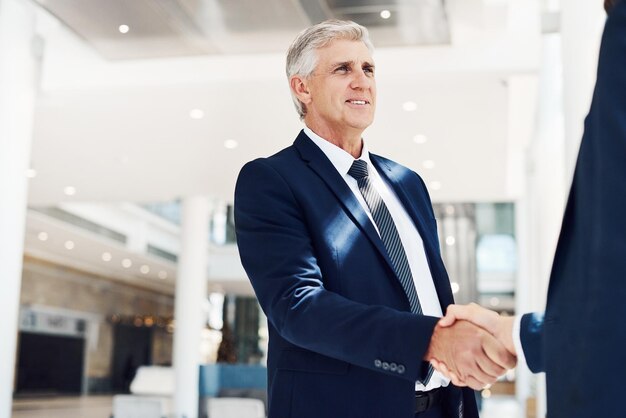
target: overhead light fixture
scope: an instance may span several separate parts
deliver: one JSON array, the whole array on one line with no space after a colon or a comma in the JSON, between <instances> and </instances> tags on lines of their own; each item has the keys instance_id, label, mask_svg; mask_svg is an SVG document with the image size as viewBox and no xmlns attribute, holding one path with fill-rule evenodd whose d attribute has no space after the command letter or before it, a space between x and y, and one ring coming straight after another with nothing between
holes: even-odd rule
<instances>
[{"instance_id":1,"label":"overhead light fixture","mask_svg":"<svg viewBox=\"0 0 626 418\"><path fill-rule=\"evenodd\" d=\"M197 120L203 119L204 117L204 111L200 109L192 109L189 114L190 118Z\"/></svg>"},{"instance_id":2,"label":"overhead light fixture","mask_svg":"<svg viewBox=\"0 0 626 418\"><path fill-rule=\"evenodd\" d=\"M123 259L121 263L124 268L130 268L132 265L132 261L130 259L126 258L124 259Z\"/></svg>"},{"instance_id":3,"label":"overhead light fixture","mask_svg":"<svg viewBox=\"0 0 626 418\"><path fill-rule=\"evenodd\" d=\"M140 272L143 274L148 274L150 271L150 267L147 265L142 265L140 268Z\"/></svg>"},{"instance_id":4,"label":"overhead light fixture","mask_svg":"<svg viewBox=\"0 0 626 418\"><path fill-rule=\"evenodd\" d=\"M26 177L29 178L33 178L37 176L37 172L36 170L31 168L26 170Z\"/></svg>"},{"instance_id":5,"label":"overhead light fixture","mask_svg":"<svg viewBox=\"0 0 626 418\"><path fill-rule=\"evenodd\" d=\"M47 233L42 231L38 235L38 239L41 241L47 241L49 237Z\"/></svg>"},{"instance_id":6,"label":"overhead light fixture","mask_svg":"<svg viewBox=\"0 0 626 418\"><path fill-rule=\"evenodd\" d=\"M68 186L64 188L64 194L68 196L72 196L76 194L76 188L72 186Z\"/></svg>"},{"instance_id":7,"label":"overhead light fixture","mask_svg":"<svg viewBox=\"0 0 626 418\"><path fill-rule=\"evenodd\" d=\"M224 143L224 147L225 147L228 149L233 149L237 147L238 146L238 142L234 140L226 140Z\"/></svg>"},{"instance_id":8,"label":"overhead light fixture","mask_svg":"<svg viewBox=\"0 0 626 418\"><path fill-rule=\"evenodd\" d=\"M112 257L111 253L107 252L104 252L102 255L102 260L108 262L112 260Z\"/></svg>"},{"instance_id":9,"label":"overhead light fixture","mask_svg":"<svg viewBox=\"0 0 626 418\"><path fill-rule=\"evenodd\" d=\"M159 271L158 276L159 278L163 280L167 279L168 275L166 271Z\"/></svg>"},{"instance_id":10,"label":"overhead light fixture","mask_svg":"<svg viewBox=\"0 0 626 418\"><path fill-rule=\"evenodd\" d=\"M65 242L64 246L67 250L71 250L75 248L75 243L73 241L69 240Z\"/></svg>"},{"instance_id":11,"label":"overhead light fixture","mask_svg":"<svg viewBox=\"0 0 626 418\"><path fill-rule=\"evenodd\" d=\"M389 19L391 15L391 12L388 10L382 10L380 13L381 18L384 19Z\"/></svg>"},{"instance_id":12,"label":"overhead light fixture","mask_svg":"<svg viewBox=\"0 0 626 418\"><path fill-rule=\"evenodd\" d=\"M494 307L498 306L500 303L500 299L497 297L492 297L490 300L490 305Z\"/></svg>"},{"instance_id":13,"label":"overhead light fixture","mask_svg":"<svg viewBox=\"0 0 626 418\"><path fill-rule=\"evenodd\" d=\"M124 34L128 33L130 29L128 25L124 24L123 24L119 26L118 29L120 33Z\"/></svg>"},{"instance_id":14,"label":"overhead light fixture","mask_svg":"<svg viewBox=\"0 0 626 418\"><path fill-rule=\"evenodd\" d=\"M429 183L429 188L432 190L440 190L442 186L441 182L437 181L433 181Z\"/></svg>"},{"instance_id":15,"label":"overhead light fixture","mask_svg":"<svg viewBox=\"0 0 626 418\"><path fill-rule=\"evenodd\" d=\"M413 136L413 141L417 144L423 144L427 142L428 140L428 138L424 135L420 134Z\"/></svg>"},{"instance_id":16,"label":"overhead light fixture","mask_svg":"<svg viewBox=\"0 0 626 418\"><path fill-rule=\"evenodd\" d=\"M452 246L456 244L455 243L456 241L454 236L447 236L445 240L445 241L448 246Z\"/></svg>"},{"instance_id":17,"label":"overhead light fixture","mask_svg":"<svg viewBox=\"0 0 626 418\"><path fill-rule=\"evenodd\" d=\"M403 110L410 112L417 110L417 105L415 102L411 101L408 101L403 103Z\"/></svg>"},{"instance_id":18,"label":"overhead light fixture","mask_svg":"<svg viewBox=\"0 0 626 418\"><path fill-rule=\"evenodd\" d=\"M424 163L423 164L424 168L429 169L433 169L435 166L435 162L431 160L426 160L422 162Z\"/></svg>"}]
</instances>

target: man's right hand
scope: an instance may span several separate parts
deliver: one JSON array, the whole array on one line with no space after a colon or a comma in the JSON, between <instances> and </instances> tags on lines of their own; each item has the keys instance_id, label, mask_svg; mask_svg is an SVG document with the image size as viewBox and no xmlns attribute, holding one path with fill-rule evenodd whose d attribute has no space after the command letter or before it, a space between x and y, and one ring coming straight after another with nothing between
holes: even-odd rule
<instances>
[{"instance_id":1,"label":"man's right hand","mask_svg":"<svg viewBox=\"0 0 626 418\"><path fill-rule=\"evenodd\" d=\"M495 337L485 330L467 321L459 320L446 327L436 326L424 359L436 364L443 363L449 371L454 374L453 384L462 383L475 389L479 390L494 382L509 369L514 367L516 363L516 357L509 352Z\"/></svg>"}]
</instances>

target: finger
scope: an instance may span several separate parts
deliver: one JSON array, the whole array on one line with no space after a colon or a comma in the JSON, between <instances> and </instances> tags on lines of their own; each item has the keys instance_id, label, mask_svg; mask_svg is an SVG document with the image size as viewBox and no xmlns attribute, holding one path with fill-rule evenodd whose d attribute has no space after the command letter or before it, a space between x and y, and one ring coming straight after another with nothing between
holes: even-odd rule
<instances>
[{"instance_id":1,"label":"finger","mask_svg":"<svg viewBox=\"0 0 626 418\"><path fill-rule=\"evenodd\" d=\"M483 386L494 383L498 379L499 374L493 372L493 369L489 367L493 367L493 362L486 358L486 356L476 356L474 365L467 372L464 380L470 387L470 377L480 382ZM489 372L485 371L483 367L487 368Z\"/></svg>"},{"instance_id":2,"label":"finger","mask_svg":"<svg viewBox=\"0 0 626 418\"><path fill-rule=\"evenodd\" d=\"M515 367L516 363L516 357L507 350L505 346L496 339L486 334L482 339L482 347L485 354L493 363L501 368L508 369ZM504 373L505 369L500 375Z\"/></svg>"},{"instance_id":3,"label":"finger","mask_svg":"<svg viewBox=\"0 0 626 418\"><path fill-rule=\"evenodd\" d=\"M446 316L441 319L438 324L443 327L452 325L455 321L463 319L464 320L469 320L471 323L474 317L478 315L477 310L478 305L473 304L467 305L456 305L452 304L454 305L449 305L446 311Z\"/></svg>"},{"instance_id":4,"label":"finger","mask_svg":"<svg viewBox=\"0 0 626 418\"><path fill-rule=\"evenodd\" d=\"M443 317L438 321L437 326L444 327L450 326L453 325L456 320L456 317L448 311L444 317Z\"/></svg>"},{"instance_id":5,"label":"finger","mask_svg":"<svg viewBox=\"0 0 626 418\"><path fill-rule=\"evenodd\" d=\"M485 355L477 356L476 358L476 362L479 368L484 374L483 376L488 376L487 379L488 383L493 383L488 380L495 381L499 376L503 375L506 371L506 369L493 362L486 354Z\"/></svg>"},{"instance_id":6,"label":"finger","mask_svg":"<svg viewBox=\"0 0 626 418\"><path fill-rule=\"evenodd\" d=\"M437 371L444 376L449 379L450 379L450 372L448 368L445 364L434 359L430 361L430 362Z\"/></svg>"},{"instance_id":7,"label":"finger","mask_svg":"<svg viewBox=\"0 0 626 418\"><path fill-rule=\"evenodd\" d=\"M449 305L446 311L446 315L438 321L438 325L444 327L453 325L456 320L461 319L465 319L464 317L468 315L464 311L465 306L457 305Z\"/></svg>"},{"instance_id":8,"label":"finger","mask_svg":"<svg viewBox=\"0 0 626 418\"><path fill-rule=\"evenodd\" d=\"M497 330L498 320L500 317L496 312L486 309L474 303L470 303L469 305L450 305L446 312L446 317L450 316L452 318L456 321L461 320L466 320L473 323L478 326L487 330L492 334L495 334ZM448 324L449 320L444 323Z\"/></svg>"},{"instance_id":9,"label":"finger","mask_svg":"<svg viewBox=\"0 0 626 418\"><path fill-rule=\"evenodd\" d=\"M483 382L478 379L474 378L473 376L469 376L466 382L469 387L475 390L479 391L485 388L488 384Z\"/></svg>"},{"instance_id":10,"label":"finger","mask_svg":"<svg viewBox=\"0 0 626 418\"><path fill-rule=\"evenodd\" d=\"M450 373L450 377L449 378L452 384L458 387L464 387L468 386L466 382L460 379L459 379L457 375L453 373Z\"/></svg>"}]
</instances>

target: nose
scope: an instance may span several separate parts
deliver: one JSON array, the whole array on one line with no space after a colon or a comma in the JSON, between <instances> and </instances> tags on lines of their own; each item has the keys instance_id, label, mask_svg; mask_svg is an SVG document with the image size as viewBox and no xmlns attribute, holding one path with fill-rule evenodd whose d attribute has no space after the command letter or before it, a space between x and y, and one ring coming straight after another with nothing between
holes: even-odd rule
<instances>
[{"instance_id":1,"label":"nose","mask_svg":"<svg viewBox=\"0 0 626 418\"><path fill-rule=\"evenodd\" d=\"M353 77L349 86L354 89L369 89L373 81L373 76L369 75L362 69L358 69L353 72Z\"/></svg>"}]
</instances>

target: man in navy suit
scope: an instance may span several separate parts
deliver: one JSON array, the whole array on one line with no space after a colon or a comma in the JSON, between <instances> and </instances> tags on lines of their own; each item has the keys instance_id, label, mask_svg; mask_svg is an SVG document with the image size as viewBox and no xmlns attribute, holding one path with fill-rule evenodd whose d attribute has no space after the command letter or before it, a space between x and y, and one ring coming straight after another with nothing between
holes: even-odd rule
<instances>
[{"instance_id":1,"label":"man in navy suit","mask_svg":"<svg viewBox=\"0 0 626 418\"><path fill-rule=\"evenodd\" d=\"M455 387L427 363L434 358L462 367L469 386L480 388L514 365L515 359L491 334L465 320L446 328L434 328L444 310L454 299L439 251L436 223L425 183L416 173L390 160L370 153L361 135L373 120L376 101L375 68L367 29L352 22L326 21L303 31L292 44L287 55L287 74L295 106L305 125L293 145L268 158L257 159L243 166L235 190L235 223L241 260L269 322L268 376L269 418L477 418L473 391Z\"/></svg>"},{"instance_id":2,"label":"man in navy suit","mask_svg":"<svg viewBox=\"0 0 626 418\"><path fill-rule=\"evenodd\" d=\"M585 123L585 128L551 275L545 314L527 314L515 319L502 317L477 305L449 307L441 326L450 325L456 319L470 320L486 328L502 341L512 353L523 355L532 372L546 372L548 418L622 418L626 416L624 401L626 362L624 358L626 339L626 225L624 217L626 200L626 2L606 0L605 7L609 15L605 26L600 53L596 85L590 111ZM464 380L454 375L455 368L437 363L438 368L460 386Z\"/></svg>"}]
</instances>

